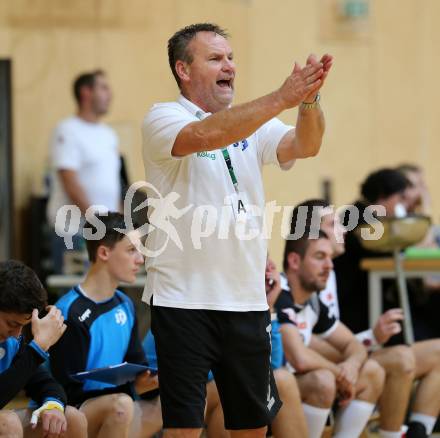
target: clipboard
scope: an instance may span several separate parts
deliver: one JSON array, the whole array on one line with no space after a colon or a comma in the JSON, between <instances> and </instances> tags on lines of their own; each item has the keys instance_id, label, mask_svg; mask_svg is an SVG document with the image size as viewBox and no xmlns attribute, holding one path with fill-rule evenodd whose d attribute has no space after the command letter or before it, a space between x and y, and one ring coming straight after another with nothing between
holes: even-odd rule
<instances>
[{"instance_id":1,"label":"clipboard","mask_svg":"<svg viewBox=\"0 0 440 438\"><path fill-rule=\"evenodd\" d=\"M71 375L71 377L79 381L92 380L102 382L118 386L129 382L133 382L139 374L149 370L153 376L159 371L156 368L143 365L124 362L123 363L81 372Z\"/></svg>"}]
</instances>

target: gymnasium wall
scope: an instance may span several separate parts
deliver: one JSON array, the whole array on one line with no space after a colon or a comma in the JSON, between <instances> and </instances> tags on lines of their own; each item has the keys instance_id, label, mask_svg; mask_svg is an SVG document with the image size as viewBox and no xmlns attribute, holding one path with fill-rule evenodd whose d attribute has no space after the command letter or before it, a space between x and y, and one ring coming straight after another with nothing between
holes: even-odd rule
<instances>
[{"instance_id":1,"label":"gymnasium wall","mask_svg":"<svg viewBox=\"0 0 440 438\"><path fill-rule=\"evenodd\" d=\"M213 20L230 30L237 64L236 102L242 102L272 91L281 84L296 60L302 63L310 52L321 54L327 51L335 56L334 68L322 93L322 106L326 114L327 128L322 151L318 157L300 162L288 174L269 167L265 172L267 198L283 205L292 205L308 197L320 195L320 182L326 178L332 179L334 202L338 205L352 201L365 174L376 167L410 161L423 165L433 197L434 217L437 222L440 214L440 174L438 170L440 134L440 124L435 123L440 92L438 84L440 29L435 22L440 13L439 0L373 0L369 2L369 17L348 23L335 16L338 0L160 0L0 0L0 57L12 58L14 94L14 191L18 218L33 192L41 192L43 175L47 167L49 134L58 120L71 114L74 109L70 88L72 79L79 71L100 67L107 71L114 91L114 101L107 121L119 132L122 151L126 154L131 180L143 178L139 128L143 115L153 102L174 99L177 92L167 64L166 41L175 30L191 22ZM277 262L281 259L280 215L277 215L270 249ZM283 121L295 123L295 110L281 115Z\"/></svg>"}]
</instances>

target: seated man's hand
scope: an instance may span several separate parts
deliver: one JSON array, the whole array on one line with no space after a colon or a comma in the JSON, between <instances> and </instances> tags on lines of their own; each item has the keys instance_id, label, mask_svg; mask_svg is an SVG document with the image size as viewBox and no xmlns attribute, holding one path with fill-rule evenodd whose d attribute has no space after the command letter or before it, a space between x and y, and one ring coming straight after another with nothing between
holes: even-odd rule
<instances>
[{"instance_id":1,"label":"seated man's hand","mask_svg":"<svg viewBox=\"0 0 440 438\"><path fill-rule=\"evenodd\" d=\"M159 388L158 376L156 375L152 376L150 371L146 371L143 373L139 374L136 378L134 386L137 393L140 394Z\"/></svg>"},{"instance_id":2,"label":"seated man's hand","mask_svg":"<svg viewBox=\"0 0 440 438\"><path fill-rule=\"evenodd\" d=\"M343 388L338 387L338 395L339 403L340 407L348 405L354 398L356 393L354 387L350 385L350 386Z\"/></svg>"},{"instance_id":3,"label":"seated man's hand","mask_svg":"<svg viewBox=\"0 0 440 438\"><path fill-rule=\"evenodd\" d=\"M54 306L48 306L47 308L48 312L46 316L39 318L37 308L32 313L32 319L31 324L34 341L44 350L46 351L60 339L66 329L61 311Z\"/></svg>"},{"instance_id":4,"label":"seated man's hand","mask_svg":"<svg viewBox=\"0 0 440 438\"><path fill-rule=\"evenodd\" d=\"M341 370L340 374L337 376L336 380L338 396L340 405L343 406L347 405L354 398L355 394L355 387L349 381L344 373L344 370Z\"/></svg>"},{"instance_id":5,"label":"seated man's hand","mask_svg":"<svg viewBox=\"0 0 440 438\"><path fill-rule=\"evenodd\" d=\"M338 379L340 378L344 380L350 384L350 385L355 386L359 377L359 369L357 365L349 361L346 361L342 362L338 365L340 369L340 376L339 374Z\"/></svg>"},{"instance_id":6,"label":"seated man's hand","mask_svg":"<svg viewBox=\"0 0 440 438\"><path fill-rule=\"evenodd\" d=\"M48 410L45 410L41 413L40 420L43 433L42 436L45 438L58 438L64 436L67 430L67 421L65 415L60 411L56 409L52 409ZM38 425L33 425L34 429Z\"/></svg>"},{"instance_id":7,"label":"seated man's hand","mask_svg":"<svg viewBox=\"0 0 440 438\"><path fill-rule=\"evenodd\" d=\"M266 263L265 278L266 295L269 307L272 308L274 305L281 291L281 285L280 274L277 270L274 262L269 258L268 258Z\"/></svg>"},{"instance_id":8,"label":"seated man's hand","mask_svg":"<svg viewBox=\"0 0 440 438\"><path fill-rule=\"evenodd\" d=\"M404 319L403 311L399 308L395 308L389 310L380 316L373 330L374 337L379 344L383 344L387 342L391 337L401 332L401 326L399 322Z\"/></svg>"},{"instance_id":9,"label":"seated man's hand","mask_svg":"<svg viewBox=\"0 0 440 438\"><path fill-rule=\"evenodd\" d=\"M340 370L339 374L336 379L337 386L341 401L340 402L341 405L345 405L354 398L355 394L355 388L359 375L359 371L356 365L349 361L343 361L338 366Z\"/></svg>"}]
</instances>

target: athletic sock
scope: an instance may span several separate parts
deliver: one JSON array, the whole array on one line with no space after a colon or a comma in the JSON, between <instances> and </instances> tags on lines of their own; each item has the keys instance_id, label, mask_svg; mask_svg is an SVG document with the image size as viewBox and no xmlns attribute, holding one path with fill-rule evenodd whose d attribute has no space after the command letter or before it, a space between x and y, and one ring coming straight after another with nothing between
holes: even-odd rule
<instances>
[{"instance_id":1,"label":"athletic sock","mask_svg":"<svg viewBox=\"0 0 440 438\"><path fill-rule=\"evenodd\" d=\"M432 434L437 418L435 417L420 413L415 412L410 415L409 422L415 422L420 423L425 427L427 436L429 436Z\"/></svg>"},{"instance_id":2,"label":"athletic sock","mask_svg":"<svg viewBox=\"0 0 440 438\"><path fill-rule=\"evenodd\" d=\"M302 404L308 428L308 438L320 438L323 432L328 416L330 412L330 408L327 409L315 407L304 403Z\"/></svg>"},{"instance_id":3,"label":"athletic sock","mask_svg":"<svg viewBox=\"0 0 440 438\"><path fill-rule=\"evenodd\" d=\"M380 438L402 438L402 432L400 431L385 431L381 429L379 429L379 434Z\"/></svg>"},{"instance_id":4,"label":"athletic sock","mask_svg":"<svg viewBox=\"0 0 440 438\"><path fill-rule=\"evenodd\" d=\"M333 437L336 438L354 438L359 437L367 423L374 409L375 405L369 402L358 400L353 400L345 407L338 410L335 420L334 432Z\"/></svg>"}]
</instances>

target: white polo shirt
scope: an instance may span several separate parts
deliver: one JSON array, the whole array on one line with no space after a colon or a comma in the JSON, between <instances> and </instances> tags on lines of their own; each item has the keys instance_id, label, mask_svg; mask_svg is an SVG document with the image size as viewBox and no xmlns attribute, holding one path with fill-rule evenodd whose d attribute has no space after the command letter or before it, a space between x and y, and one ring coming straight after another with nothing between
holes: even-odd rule
<instances>
[{"instance_id":1,"label":"white polo shirt","mask_svg":"<svg viewBox=\"0 0 440 438\"><path fill-rule=\"evenodd\" d=\"M173 157L171 153L177 135L184 126L208 115L195 105L181 96L177 102L155 104L145 117L143 124L143 152L146 181L155 187L147 189L150 205L148 215L153 228L149 233L146 244L149 251L157 251L156 257L146 257L147 278L143 298L148 303L153 295L153 305L180 308L237 311L260 311L268 309L265 292L265 265L267 253L267 242L260 233L258 237L244 240L241 232L236 232L238 218L233 212L231 201L236 204L237 196L221 150L196 153L180 158ZM262 176L262 165L267 164L279 164L276 151L281 138L292 128L275 118L262 126L250 137L227 147L238 182L239 194L248 213L252 203L263 211L265 203ZM251 215L243 232L248 238L262 229L263 216ZM156 209L158 196L157 192L169 201L168 208ZM291 167L292 163L282 168Z\"/></svg>"}]
</instances>

